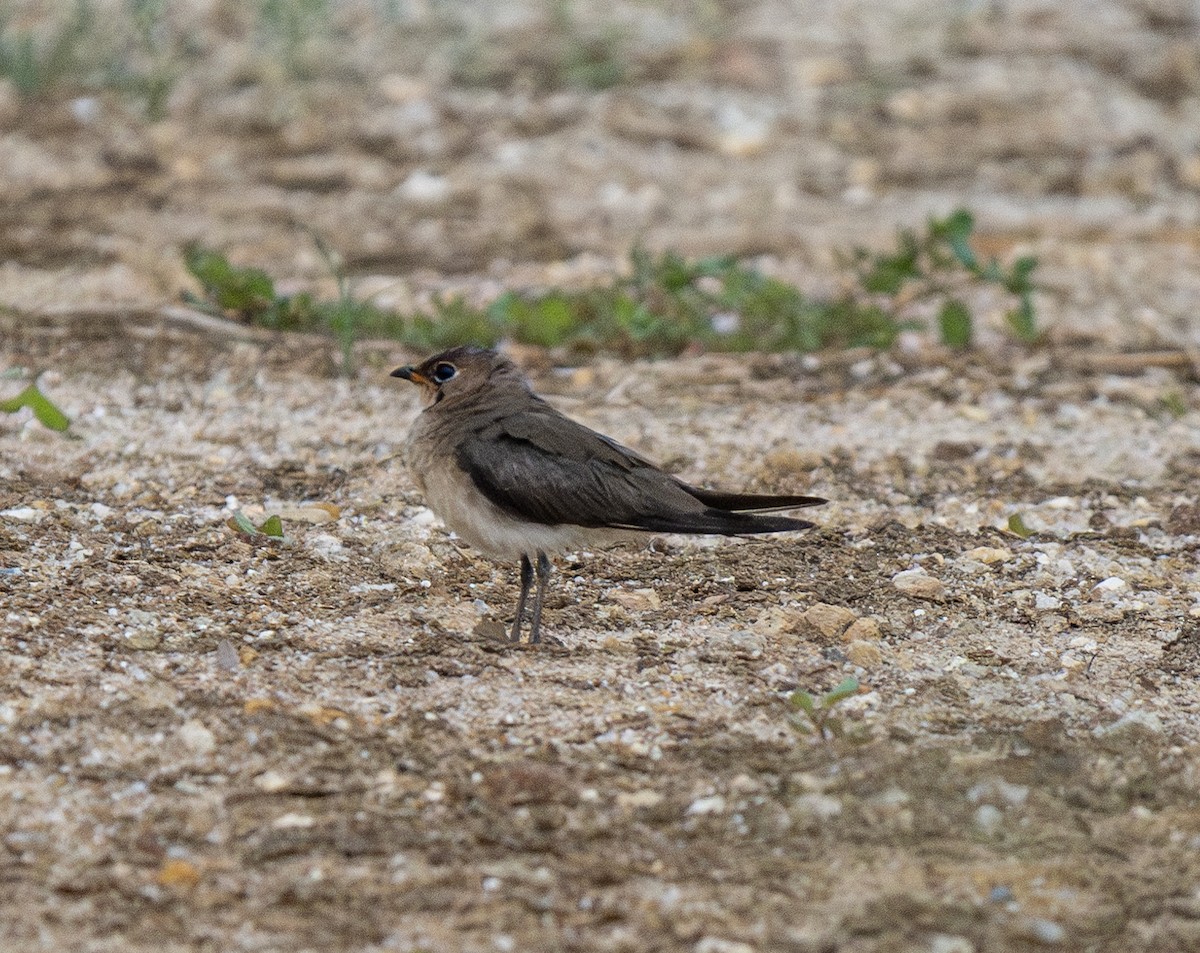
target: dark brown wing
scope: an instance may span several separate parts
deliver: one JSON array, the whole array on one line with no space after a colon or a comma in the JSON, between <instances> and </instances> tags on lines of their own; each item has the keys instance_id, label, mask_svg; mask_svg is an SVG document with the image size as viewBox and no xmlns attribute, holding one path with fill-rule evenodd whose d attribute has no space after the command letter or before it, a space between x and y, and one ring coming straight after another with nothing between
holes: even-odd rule
<instances>
[{"instance_id":1,"label":"dark brown wing","mask_svg":"<svg viewBox=\"0 0 1200 953\"><path fill-rule=\"evenodd\" d=\"M758 516L742 510L787 508L815 504L815 497L756 497L696 490L658 469L635 452L559 414L547 405L539 404L490 423L465 437L458 446L457 459L479 490L501 509L529 522L648 531L737 535L804 529L814 524L783 516Z\"/></svg>"}]
</instances>

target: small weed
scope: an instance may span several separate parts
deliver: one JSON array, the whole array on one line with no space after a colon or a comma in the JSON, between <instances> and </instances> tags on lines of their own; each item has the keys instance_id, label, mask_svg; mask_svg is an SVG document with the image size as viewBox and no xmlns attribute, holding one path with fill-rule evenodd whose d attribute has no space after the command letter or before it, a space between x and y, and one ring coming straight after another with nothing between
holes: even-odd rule
<instances>
[{"instance_id":1,"label":"small weed","mask_svg":"<svg viewBox=\"0 0 1200 953\"><path fill-rule=\"evenodd\" d=\"M386 335L395 324L395 317L371 304L353 299L340 260L316 233L310 233L338 285L338 298L332 301L317 301L308 293L289 295L279 294L271 277L261 269L235 266L221 253L198 246L191 246L184 250L185 267L201 284L203 296L198 298L188 293L183 294L185 301L211 313L230 315L246 322L280 330L330 330L339 340L343 357L342 372L349 375L353 370L353 348L357 335L363 331Z\"/></svg>"},{"instance_id":2,"label":"small weed","mask_svg":"<svg viewBox=\"0 0 1200 953\"><path fill-rule=\"evenodd\" d=\"M76 0L72 14L48 32L12 27L6 12L0 10L0 77L7 77L22 96L29 97L39 96L69 80L75 80L78 71L81 44L93 31L96 14L88 0Z\"/></svg>"},{"instance_id":3,"label":"small weed","mask_svg":"<svg viewBox=\"0 0 1200 953\"><path fill-rule=\"evenodd\" d=\"M283 531L282 520L278 515L271 515L260 525L256 526L241 510L237 510L225 523L242 541L258 544L287 541Z\"/></svg>"},{"instance_id":4,"label":"small weed","mask_svg":"<svg viewBox=\"0 0 1200 953\"><path fill-rule=\"evenodd\" d=\"M855 249L849 261L857 276L860 288L868 294L880 296L885 311L898 323L904 315L931 301L941 301L937 322L943 343L953 347L967 347L973 339L973 316L959 295L970 284L993 285L1016 298L1014 305L1006 314L1006 323L1016 339L1031 344L1039 337L1032 297L1034 289L1032 275L1038 260L1028 255L1017 259L1007 270L994 258L983 264L971 249L970 239L975 219L969 211L959 208L943 219L930 219L922 235L906 228L898 233L896 249L885 253L872 253L862 248Z\"/></svg>"},{"instance_id":5,"label":"small weed","mask_svg":"<svg viewBox=\"0 0 1200 953\"><path fill-rule=\"evenodd\" d=\"M167 25L166 18L168 0L127 0L129 15L132 27L134 52L143 65L140 69L125 68L124 76L116 85L122 86L142 101L147 119L153 122L166 118L168 100L178 78L177 67L172 64L181 55L174 47L174 39Z\"/></svg>"},{"instance_id":6,"label":"small weed","mask_svg":"<svg viewBox=\"0 0 1200 953\"><path fill-rule=\"evenodd\" d=\"M266 43L274 52L286 76L300 80L313 78L318 66L318 58L312 51L313 41L329 34L332 14L330 0L259 0L258 7L259 20L258 28Z\"/></svg>"},{"instance_id":7,"label":"small weed","mask_svg":"<svg viewBox=\"0 0 1200 953\"><path fill-rule=\"evenodd\" d=\"M185 292L184 299L191 304L233 314L247 321L273 327L286 326L281 314L287 310L287 299L277 296L272 278L261 269L234 267L223 254L197 246L190 246L184 250L184 266L202 285L205 297L200 300Z\"/></svg>"},{"instance_id":8,"label":"small weed","mask_svg":"<svg viewBox=\"0 0 1200 953\"><path fill-rule=\"evenodd\" d=\"M57 432L65 432L70 425L70 420L50 399L43 394L35 380L15 397L0 402L0 413L15 413L26 407L30 409L37 420L46 427Z\"/></svg>"},{"instance_id":9,"label":"small weed","mask_svg":"<svg viewBox=\"0 0 1200 953\"><path fill-rule=\"evenodd\" d=\"M581 28L575 15L573 0L554 0L551 10L551 19L554 28L550 35L560 38L561 48L557 51L556 74L557 85L593 90L604 90L619 85L626 77L628 69L621 54L622 38L620 31L612 25L597 34L589 33Z\"/></svg>"},{"instance_id":10,"label":"small weed","mask_svg":"<svg viewBox=\"0 0 1200 953\"><path fill-rule=\"evenodd\" d=\"M602 25L582 22L577 13L578 0L544 0L545 23L534 42L527 31L519 40L511 35L472 32L459 43L452 67L454 79L461 84L487 87L529 85L544 91L563 89L603 90L618 86L630 77L630 65L625 55L628 39L621 27L612 22Z\"/></svg>"},{"instance_id":11,"label":"small weed","mask_svg":"<svg viewBox=\"0 0 1200 953\"><path fill-rule=\"evenodd\" d=\"M1021 538L1026 539L1034 534L1034 530L1028 527L1024 520L1022 515L1018 513L1014 513L1007 519L1007 527L1008 531Z\"/></svg>"},{"instance_id":12,"label":"small weed","mask_svg":"<svg viewBox=\"0 0 1200 953\"><path fill-rule=\"evenodd\" d=\"M801 690L792 693L788 698L793 710L788 718L795 730L805 734L814 734L822 741L843 737L845 731L840 719L834 716L835 709L840 703L856 694L861 686L854 677L847 677L838 686L818 697Z\"/></svg>"},{"instance_id":13,"label":"small weed","mask_svg":"<svg viewBox=\"0 0 1200 953\"><path fill-rule=\"evenodd\" d=\"M1163 411L1173 419L1178 419L1187 415L1188 411L1188 404L1183 394L1176 390L1172 390L1163 395L1160 399L1160 406Z\"/></svg>"}]
</instances>

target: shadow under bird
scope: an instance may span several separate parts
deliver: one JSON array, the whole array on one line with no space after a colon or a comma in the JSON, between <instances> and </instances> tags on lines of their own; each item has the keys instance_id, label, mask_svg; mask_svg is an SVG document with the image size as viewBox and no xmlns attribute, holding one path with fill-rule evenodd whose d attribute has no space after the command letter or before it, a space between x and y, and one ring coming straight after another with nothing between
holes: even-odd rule
<instances>
[{"instance_id":1,"label":"shadow under bird","mask_svg":"<svg viewBox=\"0 0 1200 953\"><path fill-rule=\"evenodd\" d=\"M418 385L424 404L406 443L407 464L429 507L465 542L497 561L520 561L521 588L511 633L511 641L519 641L529 593L536 573L537 584L529 640L538 643L547 581L551 571L548 554L608 544L638 533L714 534L736 536L810 529L814 524L778 512L827 502L812 496L739 494L694 487L663 471L636 452L558 412L537 395L513 362L492 350L461 346L433 356L419 365L396 368L390 374Z\"/></svg>"}]
</instances>

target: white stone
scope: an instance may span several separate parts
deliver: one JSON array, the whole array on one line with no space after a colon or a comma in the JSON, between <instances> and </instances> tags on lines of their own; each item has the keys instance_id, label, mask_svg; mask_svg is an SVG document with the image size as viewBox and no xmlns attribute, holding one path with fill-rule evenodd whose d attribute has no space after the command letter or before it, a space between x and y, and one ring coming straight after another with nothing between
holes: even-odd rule
<instances>
[{"instance_id":1,"label":"white stone","mask_svg":"<svg viewBox=\"0 0 1200 953\"><path fill-rule=\"evenodd\" d=\"M1000 809L990 804L983 804L976 810L974 820L977 828L985 835L992 836L998 832L1003 820L1003 815Z\"/></svg>"},{"instance_id":2,"label":"white stone","mask_svg":"<svg viewBox=\"0 0 1200 953\"><path fill-rule=\"evenodd\" d=\"M45 511L36 509L32 507L18 507L0 511L0 517L14 521L25 522L39 522L45 515Z\"/></svg>"},{"instance_id":3,"label":"white stone","mask_svg":"<svg viewBox=\"0 0 1200 953\"><path fill-rule=\"evenodd\" d=\"M722 814L726 808L726 801L720 794L695 800L687 809L686 814L690 816L702 816Z\"/></svg>"},{"instance_id":4,"label":"white stone","mask_svg":"<svg viewBox=\"0 0 1200 953\"><path fill-rule=\"evenodd\" d=\"M183 724L178 731L179 738L186 748L198 755L210 754L216 748L216 741L214 733L197 719L191 719Z\"/></svg>"}]
</instances>

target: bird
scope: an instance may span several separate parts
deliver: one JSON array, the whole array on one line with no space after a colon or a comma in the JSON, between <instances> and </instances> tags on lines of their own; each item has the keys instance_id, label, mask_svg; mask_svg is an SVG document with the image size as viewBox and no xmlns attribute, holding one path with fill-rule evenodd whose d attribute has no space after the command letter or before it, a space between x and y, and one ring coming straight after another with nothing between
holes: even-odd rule
<instances>
[{"instance_id":1,"label":"bird","mask_svg":"<svg viewBox=\"0 0 1200 953\"><path fill-rule=\"evenodd\" d=\"M414 481L428 505L459 538L495 561L520 562L520 589L509 641L519 642L531 587L537 582L529 633L530 644L540 642L542 614L553 554L604 545L641 535L669 533L738 536L810 529L814 523L777 513L828 502L813 496L733 493L693 486L663 470L632 449L562 414L536 394L515 363L495 350L462 345L439 353L419 364L398 367L389 374L417 385L423 405L408 435L403 454Z\"/></svg>"}]
</instances>

